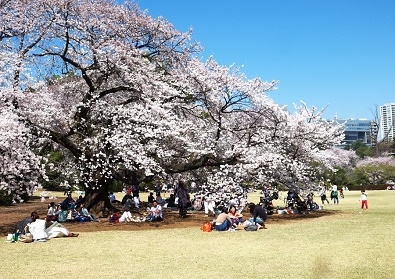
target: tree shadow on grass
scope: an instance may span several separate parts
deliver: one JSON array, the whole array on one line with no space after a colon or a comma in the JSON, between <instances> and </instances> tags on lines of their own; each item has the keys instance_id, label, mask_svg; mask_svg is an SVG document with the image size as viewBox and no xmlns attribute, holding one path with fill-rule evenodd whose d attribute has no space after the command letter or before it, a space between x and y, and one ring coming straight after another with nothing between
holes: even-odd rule
<instances>
[{"instance_id":1,"label":"tree shadow on grass","mask_svg":"<svg viewBox=\"0 0 395 279\"><path fill-rule=\"evenodd\" d=\"M115 231L135 231L159 229L166 229L196 227L200 228L202 224L214 220L214 216L207 217L203 211L188 211L186 218L181 218L176 210L170 210L168 209L164 211L164 220L160 222L141 222L119 223L110 223L108 217L102 218L98 218L100 222L69 222L63 223L70 231L75 232ZM1 207L0 230L0 234L4 236L15 231L16 225L22 220L30 216L32 211L36 211L43 220L46 216L48 205L51 200L46 199L43 203L39 198L33 196L30 201L26 203L10 205L12 206ZM302 222L321 217L340 213L340 211L334 210L320 210L302 214L274 214L268 216L267 224L279 224L291 222ZM147 212L146 208L134 209L133 214L142 216ZM243 212L243 220L249 219L252 215L248 212ZM54 202L61 202L61 198Z\"/></svg>"}]
</instances>

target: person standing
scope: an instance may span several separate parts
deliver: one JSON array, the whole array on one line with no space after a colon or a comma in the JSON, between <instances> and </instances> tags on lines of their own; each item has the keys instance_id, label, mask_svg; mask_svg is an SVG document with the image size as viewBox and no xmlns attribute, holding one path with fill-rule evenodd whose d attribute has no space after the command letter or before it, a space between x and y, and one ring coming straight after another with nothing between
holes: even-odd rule
<instances>
[{"instance_id":1,"label":"person standing","mask_svg":"<svg viewBox=\"0 0 395 279\"><path fill-rule=\"evenodd\" d=\"M361 195L360 199L361 203L361 209L364 209L365 206L366 210L368 210L368 202L367 195L365 191L366 190L361 190Z\"/></svg>"},{"instance_id":2,"label":"person standing","mask_svg":"<svg viewBox=\"0 0 395 279\"><path fill-rule=\"evenodd\" d=\"M335 205L339 204L338 193L337 189L333 190L332 189L331 195L331 199L333 199L334 205Z\"/></svg>"},{"instance_id":3,"label":"person standing","mask_svg":"<svg viewBox=\"0 0 395 279\"><path fill-rule=\"evenodd\" d=\"M209 217L209 210L215 217L215 209L214 211L215 205L215 201L211 193L209 194L203 198L203 202L204 206L205 216Z\"/></svg>"},{"instance_id":4,"label":"person standing","mask_svg":"<svg viewBox=\"0 0 395 279\"><path fill-rule=\"evenodd\" d=\"M159 196L160 195L162 190L162 185L161 187L160 183L156 182L154 188L154 189L156 196Z\"/></svg>"},{"instance_id":5,"label":"person standing","mask_svg":"<svg viewBox=\"0 0 395 279\"><path fill-rule=\"evenodd\" d=\"M325 203L325 200L329 206L330 203L329 200L327 198L326 194L326 190L325 186L322 186L320 194L322 205L326 204Z\"/></svg>"},{"instance_id":6,"label":"person standing","mask_svg":"<svg viewBox=\"0 0 395 279\"><path fill-rule=\"evenodd\" d=\"M184 182L180 181L178 185L177 191L178 203L179 210L179 214L181 218L185 218L187 213L187 205L189 201L189 196L187 192L186 186Z\"/></svg>"}]
</instances>

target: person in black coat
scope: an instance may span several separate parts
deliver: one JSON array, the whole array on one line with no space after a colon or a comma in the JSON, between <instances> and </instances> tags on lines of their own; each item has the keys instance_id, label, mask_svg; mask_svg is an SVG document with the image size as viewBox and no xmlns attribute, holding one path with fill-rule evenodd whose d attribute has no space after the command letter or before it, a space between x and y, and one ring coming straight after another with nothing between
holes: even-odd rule
<instances>
[{"instance_id":1,"label":"person in black coat","mask_svg":"<svg viewBox=\"0 0 395 279\"><path fill-rule=\"evenodd\" d=\"M266 228L264 223L266 222L267 218L267 213L265 209L260 205L256 205L253 203L249 204L250 212L251 213L253 217L249 220L252 222L256 225L257 223L261 225L264 228Z\"/></svg>"},{"instance_id":2,"label":"person in black coat","mask_svg":"<svg viewBox=\"0 0 395 279\"><path fill-rule=\"evenodd\" d=\"M178 198L178 200L179 214L181 218L185 218L187 214L187 207L189 200L189 196L187 192L186 186L184 182L180 181L178 185L177 191L176 194Z\"/></svg>"},{"instance_id":3,"label":"person in black coat","mask_svg":"<svg viewBox=\"0 0 395 279\"><path fill-rule=\"evenodd\" d=\"M167 200L166 198L167 206L168 208L172 207L176 207L175 201L175 197L174 194L170 194L170 196Z\"/></svg>"},{"instance_id":4,"label":"person in black coat","mask_svg":"<svg viewBox=\"0 0 395 279\"><path fill-rule=\"evenodd\" d=\"M132 193L129 189L123 198L121 202L122 205L126 205L125 204L128 199L134 200L133 199Z\"/></svg>"},{"instance_id":5,"label":"person in black coat","mask_svg":"<svg viewBox=\"0 0 395 279\"><path fill-rule=\"evenodd\" d=\"M150 193L147 200L148 202L148 203L152 204L154 202L155 198L153 195L153 192L150 192Z\"/></svg>"}]
</instances>

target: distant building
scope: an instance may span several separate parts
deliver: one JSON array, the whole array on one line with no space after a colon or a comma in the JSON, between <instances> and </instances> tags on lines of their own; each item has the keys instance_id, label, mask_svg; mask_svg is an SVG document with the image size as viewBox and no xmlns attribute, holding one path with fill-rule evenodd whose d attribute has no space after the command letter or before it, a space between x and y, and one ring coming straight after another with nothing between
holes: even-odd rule
<instances>
[{"instance_id":1,"label":"distant building","mask_svg":"<svg viewBox=\"0 0 395 279\"><path fill-rule=\"evenodd\" d=\"M365 119L335 119L340 124L345 123L345 137L342 142L341 146L345 146L351 144L356 141L360 141L365 144L369 146L373 146L376 144L376 140L378 131L377 130L377 125L373 121Z\"/></svg>"},{"instance_id":2,"label":"distant building","mask_svg":"<svg viewBox=\"0 0 395 279\"><path fill-rule=\"evenodd\" d=\"M384 141L385 142L391 142L394 140L395 136L395 103L390 103L386 104L382 105L384 106L380 106L380 124L379 139Z\"/></svg>"}]
</instances>

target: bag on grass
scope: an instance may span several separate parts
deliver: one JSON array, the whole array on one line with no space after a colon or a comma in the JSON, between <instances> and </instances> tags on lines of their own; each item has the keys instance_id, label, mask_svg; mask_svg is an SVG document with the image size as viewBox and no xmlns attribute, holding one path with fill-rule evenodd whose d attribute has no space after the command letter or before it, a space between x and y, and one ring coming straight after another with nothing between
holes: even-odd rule
<instances>
[{"instance_id":1,"label":"bag on grass","mask_svg":"<svg viewBox=\"0 0 395 279\"><path fill-rule=\"evenodd\" d=\"M205 223L203 224L201 230L202 228L203 232L211 232L213 228L212 223L210 222Z\"/></svg>"},{"instance_id":2,"label":"bag on grass","mask_svg":"<svg viewBox=\"0 0 395 279\"><path fill-rule=\"evenodd\" d=\"M250 225L244 227L244 230L247 231L256 231L258 230L258 226L254 224L250 224Z\"/></svg>"}]
</instances>

